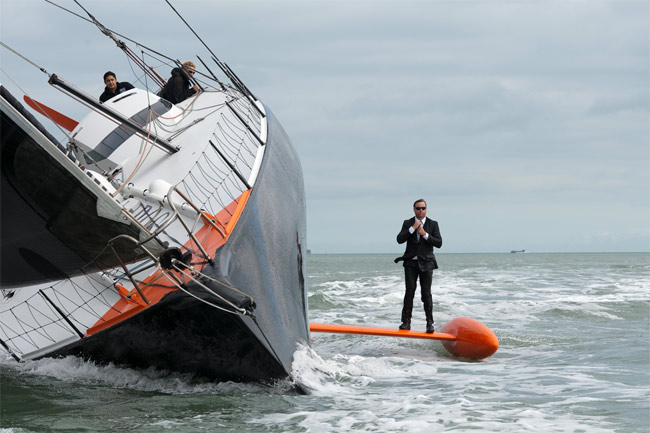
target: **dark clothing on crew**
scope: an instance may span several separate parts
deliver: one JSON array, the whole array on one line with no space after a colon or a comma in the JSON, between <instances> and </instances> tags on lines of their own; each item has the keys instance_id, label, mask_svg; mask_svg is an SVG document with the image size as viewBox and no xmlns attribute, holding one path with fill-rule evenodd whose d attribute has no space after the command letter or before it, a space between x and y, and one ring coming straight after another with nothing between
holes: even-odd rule
<instances>
[{"instance_id":1,"label":"dark clothing on crew","mask_svg":"<svg viewBox=\"0 0 650 433\"><path fill-rule=\"evenodd\" d=\"M103 103L117 95L132 89L135 87L128 82L118 82L117 85L116 92L114 93L110 91L108 87L105 87L105 91L101 95L99 99Z\"/></svg>"},{"instance_id":2,"label":"dark clothing on crew","mask_svg":"<svg viewBox=\"0 0 650 433\"><path fill-rule=\"evenodd\" d=\"M442 248L442 240L437 221L427 218L424 219L423 228L428 235L426 239L422 237L414 231L409 230L414 224L417 218L413 217L404 221L401 229L396 238L398 244L402 244L406 242L406 249L404 255L395 259L395 262L404 261L404 266L411 264L417 264L422 271L432 271L439 268L433 251L434 247ZM416 257L418 261L411 261Z\"/></svg>"},{"instance_id":3,"label":"dark clothing on crew","mask_svg":"<svg viewBox=\"0 0 650 433\"><path fill-rule=\"evenodd\" d=\"M160 96L172 103L176 104L188 98L196 93L196 90L192 88L192 85L188 77L181 68L174 68L171 72L171 77L167 82L161 91Z\"/></svg>"},{"instance_id":4,"label":"dark clothing on crew","mask_svg":"<svg viewBox=\"0 0 650 433\"><path fill-rule=\"evenodd\" d=\"M397 241L400 245L406 242L406 250L402 257L398 257L395 262L403 261L405 276L405 293L402 314L402 321L405 327L400 329L410 329L414 295L416 291L418 278L420 281L421 297L424 307L427 325L431 324L431 332L433 332L432 297L431 293L432 271L438 268L437 262L433 251L434 247L441 248L442 240L437 222L425 217L422 227L427 234L426 238L412 230L416 217L404 221L401 229L397 237Z\"/></svg>"},{"instance_id":5,"label":"dark clothing on crew","mask_svg":"<svg viewBox=\"0 0 650 433\"><path fill-rule=\"evenodd\" d=\"M432 271L424 271L418 264L416 259L411 261L405 261L404 269L405 273L405 293L401 317L402 323L410 323L412 314L414 298L416 292L418 279L420 280L421 298L424 307L425 315L427 322L434 323L432 311L433 306L431 290L432 280Z\"/></svg>"}]
</instances>

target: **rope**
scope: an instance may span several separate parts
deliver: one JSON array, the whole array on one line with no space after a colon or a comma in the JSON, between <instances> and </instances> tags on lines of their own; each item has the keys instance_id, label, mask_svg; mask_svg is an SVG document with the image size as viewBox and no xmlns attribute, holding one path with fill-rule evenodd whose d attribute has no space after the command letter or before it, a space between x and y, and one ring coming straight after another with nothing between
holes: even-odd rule
<instances>
[{"instance_id":1,"label":"rope","mask_svg":"<svg viewBox=\"0 0 650 433\"><path fill-rule=\"evenodd\" d=\"M174 274L166 270L163 271L169 278L177 283L177 287L181 290L199 301L217 309L232 314L252 315L244 309L238 307L212 290L190 275L187 274L175 264L179 261L175 259L173 261L173 266L175 270L184 276L190 279L205 290L229 305L236 311L232 311L203 299L192 293L186 288L184 283L180 282ZM209 277L194 268L191 268L193 272L204 277L219 283L220 282ZM253 298L246 294L241 293L246 296L253 301Z\"/></svg>"},{"instance_id":2,"label":"rope","mask_svg":"<svg viewBox=\"0 0 650 433\"><path fill-rule=\"evenodd\" d=\"M212 281L230 290L250 299L253 304L254 300L251 296L244 292L221 281L202 273L194 268L191 268L194 272L202 276L207 279ZM180 273L181 269L176 268ZM191 276L190 278L194 281L196 281ZM179 262L176 259L175 262Z\"/></svg>"},{"instance_id":3,"label":"rope","mask_svg":"<svg viewBox=\"0 0 650 433\"><path fill-rule=\"evenodd\" d=\"M151 134L151 124L152 114L153 110L149 110L148 132L147 136L144 140L144 145L139 159L136 165L131 173L119 187L115 192L110 195L115 198L120 192L129 182L135 175L140 168L145 159L146 159L145 154L149 155L155 146L150 146L147 152L147 145L151 143L149 139Z\"/></svg>"}]
</instances>

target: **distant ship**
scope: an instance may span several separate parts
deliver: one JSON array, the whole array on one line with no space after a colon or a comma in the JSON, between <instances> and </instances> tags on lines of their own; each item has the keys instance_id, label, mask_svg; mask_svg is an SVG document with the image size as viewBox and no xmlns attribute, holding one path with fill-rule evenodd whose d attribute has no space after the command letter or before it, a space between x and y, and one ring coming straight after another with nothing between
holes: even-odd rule
<instances>
[{"instance_id":1,"label":"distant ship","mask_svg":"<svg viewBox=\"0 0 650 433\"><path fill-rule=\"evenodd\" d=\"M511 253L524 253L527 251L524 249L520 250L511 250Z\"/></svg>"},{"instance_id":2,"label":"distant ship","mask_svg":"<svg viewBox=\"0 0 650 433\"><path fill-rule=\"evenodd\" d=\"M227 84L207 75L200 80L208 84L194 96L175 105L157 95L154 89L131 89L102 104L52 74L48 81L92 110L80 123L26 97L27 105L69 130L68 143L61 145L5 87L1 86L2 271L0 282L0 344L16 361L74 355L104 363L191 373L211 379L266 382L290 376L293 354L300 343L309 344L304 266L305 244L305 204L302 168L288 136L266 105L257 100L229 68L212 57L232 83Z\"/></svg>"}]
</instances>

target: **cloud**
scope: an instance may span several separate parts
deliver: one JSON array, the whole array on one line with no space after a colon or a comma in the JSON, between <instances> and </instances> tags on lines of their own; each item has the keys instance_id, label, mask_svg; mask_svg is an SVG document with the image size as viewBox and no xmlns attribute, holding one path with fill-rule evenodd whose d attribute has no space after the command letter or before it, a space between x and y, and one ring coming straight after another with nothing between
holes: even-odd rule
<instances>
[{"instance_id":1,"label":"cloud","mask_svg":"<svg viewBox=\"0 0 650 433\"><path fill-rule=\"evenodd\" d=\"M186 1L173 3L205 41L275 113L288 132L302 160L307 195L308 241L313 252L398 252L394 237L402 220L410 215L412 200L422 196L431 201L431 216L440 222L445 245L442 251L508 251L514 247L535 251L649 250L647 237L626 234L646 233L650 225L649 43L648 2L640 1L563 2L461 1ZM2 2L1 38L53 72L59 72L93 95L101 93L103 71L110 69L131 83L137 77L118 49L91 25L42 2L6 0ZM168 7L158 2L117 2L82 2L104 24L176 59L210 55ZM18 70L21 84L77 119L85 112L66 102L44 82L43 75L2 51L3 70ZM596 233L612 233L607 242L594 241ZM75 3L64 0L60 4L80 12Z\"/></svg>"}]
</instances>

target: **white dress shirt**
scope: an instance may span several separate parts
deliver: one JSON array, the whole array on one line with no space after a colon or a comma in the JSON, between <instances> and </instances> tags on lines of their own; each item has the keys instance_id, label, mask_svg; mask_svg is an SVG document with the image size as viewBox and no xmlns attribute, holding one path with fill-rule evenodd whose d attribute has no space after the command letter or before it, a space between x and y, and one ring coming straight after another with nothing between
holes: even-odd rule
<instances>
[{"instance_id":1,"label":"white dress shirt","mask_svg":"<svg viewBox=\"0 0 650 433\"><path fill-rule=\"evenodd\" d=\"M409 231L412 235L415 231L415 228L414 230L412 226L410 228L409 226ZM422 227L423 227L426 220L426 217L425 217L420 221L422 225ZM424 239L427 240L428 240L429 235L428 232L425 232ZM418 232L417 236L419 241L420 236ZM416 220L417 222L417 217Z\"/></svg>"}]
</instances>

